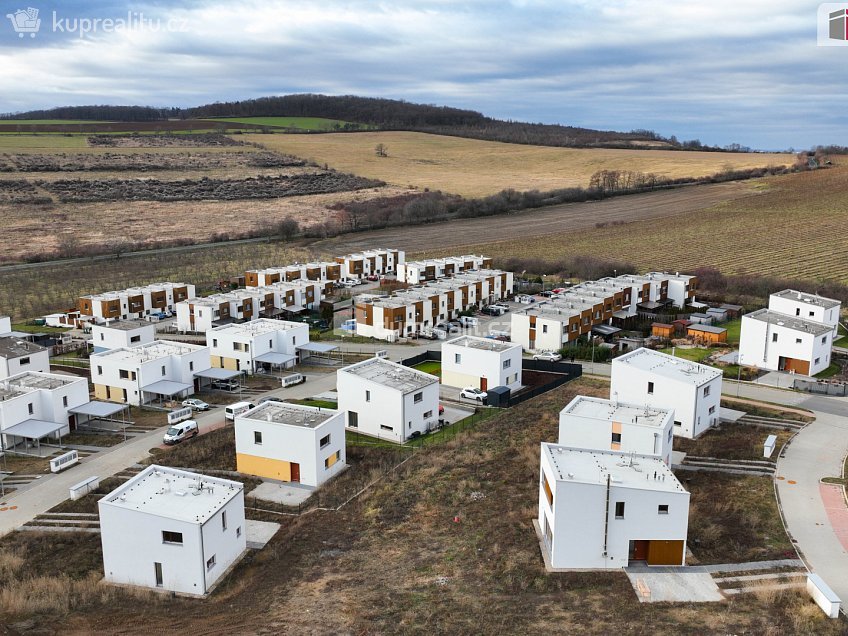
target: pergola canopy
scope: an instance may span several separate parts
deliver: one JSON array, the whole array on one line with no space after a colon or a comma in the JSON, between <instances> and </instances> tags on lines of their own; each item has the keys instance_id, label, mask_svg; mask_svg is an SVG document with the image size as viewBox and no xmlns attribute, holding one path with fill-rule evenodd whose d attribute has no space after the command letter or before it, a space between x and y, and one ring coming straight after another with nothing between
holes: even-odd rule
<instances>
[{"instance_id":1,"label":"pergola canopy","mask_svg":"<svg viewBox=\"0 0 848 636\"><path fill-rule=\"evenodd\" d=\"M74 414L85 415L96 418L107 418L126 409L128 405L97 401L91 401L80 406L69 409L69 412Z\"/></svg>"},{"instance_id":2,"label":"pergola canopy","mask_svg":"<svg viewBox=\"0 0 848 636\"><path fill-rule=\"evenodd\" d=\"M35 419L29 419L2 430L3 434L34 440L39 440L64 428L67 424Z\"/></svg>"},{"instance_id":3,"label":"pergola canopy","mask_svg":"<svg viewBox=\"0 0 848 636\"><path fill-rule=\"evenodd\" d=\"M191 384L186 384L168 380L161 380L141 388L142 392L153 393L169 397L182 392L193 388Z\"/></svg>"}]
</instances>

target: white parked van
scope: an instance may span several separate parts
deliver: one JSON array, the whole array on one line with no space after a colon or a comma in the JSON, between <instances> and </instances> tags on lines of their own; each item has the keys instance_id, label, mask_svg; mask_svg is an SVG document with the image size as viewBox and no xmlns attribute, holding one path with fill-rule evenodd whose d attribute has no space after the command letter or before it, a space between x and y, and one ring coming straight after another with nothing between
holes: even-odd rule
<instances>
[{"instance_id":1,"label":"white parked van","mask_svg":"<svg viewBox=\"0 0 848 636\"><path fill-rule=\"evenodd\" d=\"M240 402L227 406L225 409L225 420L233 421L235 417L255 407L254 403L248 402Z\"/></svg>"},{"instance_id":2,"label":"white parked van","mask_svg":"<svg viewBox=\"0 0 848 636\"><path fill-rule=\"evenodd\" d=\"M305 376L299 373L293 373L293 374L286 376L282 378L282 387L286 388L300 384L306 381Z\"/></svg>"},{"instance_id":3,"label":"white parked van","mask_svg":"<svg viewBox=\"0 0 848 636\"><path fill-rule=\"evenodd\" d=\"M462 326L467 328L470 327L477 327L479 323L478 319L476 317L466 316L460 316L459 321Z\"/></svg>"},{"instance_id":4,"label":"white parked van","mask_svg":"<svg viewBox=\"0 0 848 636\"><path fill-rule=\"evenodd\" d=\"M187 420L182 422L175 424L169 428L164 436L163 440L166 445L170 445L175 444L198 435L198 423L194 420Z\"/></svg>"}]
</instances>

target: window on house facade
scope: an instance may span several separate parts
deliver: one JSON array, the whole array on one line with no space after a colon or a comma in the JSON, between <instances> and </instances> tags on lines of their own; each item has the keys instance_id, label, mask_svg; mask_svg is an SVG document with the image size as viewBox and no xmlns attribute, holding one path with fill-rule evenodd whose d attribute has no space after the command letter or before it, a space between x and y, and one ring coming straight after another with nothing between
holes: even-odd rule
<instances>
[{"instance_id":1,"label":"window on house facade","mask_svg":"<svg viewBox=\"0 0 848 636\"><path fill-rule=\"evenodd\" d=\"M796 338L795 342L797 343L795 344L801 344L802 342L802 338Z\"/></svg>"},{"instance_id":2,"label":"window on house facade","mask_svg":"<svg viewBox=\"0 0 848 636\"><path fill-rule=\"evenodd\" d=\"M25 358L20 358L19 363L20 366L22 366L30 364L30 357L23 357Z\"/></svg>"},{"instance_id":3,"label":"window on house facade","mask_svg":"<svg viewBox=\"0 0 848 636\"><path fill-rule=\"evenodd\" d=\"M320 439L319 448L323 448L330 444L331 439L331 435L329 434Z\"/></svg>"},{"instance_id":4,"label":"window on house facade","mask_svg":"<svg viewBox=\"0 0 848 636\"><path fill-rule=\"evenodd\" d=\"M708 412L710 415L714 414L715 410L715 406L711 406L708 411Z\"/></svg>"},{"instance_id":5,"label":"window on house facade","mask_svg":"<svg viewBox=\"0 0 848 636\"><path fill-rule=\"evenodd\" d=\"M216 555L212 555L207 561L206 564L207 570L210 570L215 566L216 562Z\"/></svg>"},{"instance_id":6,"label":"window on house facade","mask_svg":"<svg viewBox=\"0 0 848 636\"><path fill-rule=\"evenodd\" d=\"M430 410L426 412L425 412L423 416L425 419L430 418L433 416L433 412L434 411Z\"/></svg>"},{"instance_id":7,"label":"window on house facade","mask_svg":"<svg viewBox=\"0 0 848 636\"><path fill-rule=\"evenodd\" d=\"M262 432L260 431L254 431L254 443L257 444L261 445L262 443Z\"/></svg>"},{"instance_id":8,"label":"window on house facade","mask_svg":"<svg viewBox=\"0 0 848 636\"><path fill-rule=\"evenodd\" d=\"M423 392L420 392L415 394L413 399L414 403L419 403L423 401Z\"/></svg>"},{"instance_id":9,"label":"window on house facade","mask_svg":"<svg viewBox=\"0 0 848 636\"><path fill-rule=\"evenodd\" d=\"M166 367L167 366L163 365L161 367L161 375L164 376L166 375Z\"/></svg>"},{"instance_id":10,"label":"window on house facade","mask_svg":"<svg viewBox=\"0 0 848 636\"><path fill-rule=\"evenodd\" d=\"M218 342L217 339L213 339L213 347L217 347L218 346Z\"/></svg>"},{"instance_id":11,"label":"window on house facade","mask_svg":"<svg viewBox=\"0 0 848 636\"><path fill-rule=\"evenodd\" d=\"M773 333L772 336L772 342L777 342L778 340L778 335L777 333Z\"/></svg>"},{"instance_id":12,"label":"window on house facade","mask_svg":"<svg viewBox=\"0 0 848 636\"><path fill-rule=\"evenodd\" d=\"M503 369L507 369L511 367L511 359L508 359L503 361Z\"/></svg>"},{"instance_id":13,"label":"window on house facade","mask_svg":"<svg viewBox=\"0 0 848 636\"><path fill-rule=\"evenodd\" d=\"M669 511L669 506L666 504L659 504L658 507L658 514L663 515L667 515Z\"/></svg>"},{"instance_id":14,"label":"window on house facade","mask_svg":"<svg viewBox=\"0 0 848 636\"><path fill-rule=\"evenodd\" d=\"M162 539L163 543L176 544L183 545L183 534L180 532L166 531L162 531Z\"/></svg>"},{"instance_id":15,"label":"window on house facade","mask_svg":"<svg viewBox=\"0 0 848 636\"><path fill-rule=\"evenodd\" d=\"M102 366L97 365L97 373L98 375L102 375L103 371L102 370Z\"/></svg>"},{"instance_id":16,"label":"window on house facade","mask_svg":"<svg viewBox=\"0 0 848 636\"><path fill-rule=\"evenodd\" d=\"M621 433L617 433L613 432L611 435L611 442L614 443L620 444L622 439L622 437Z\"/></svg>"},{"instance_id":17,"label":"window on house facade","mask_svg":"<svg viewBox=\"0 0 848 636\"><path fill-rule=\"evenodd\" d=\"M647 391L648 394L653 394L654 392L654 383L652 382L648 382L648 386Z\"/></svg>"},{"instance_id":18,"label":"window on house facade","mask_svg":"<svg viewBox=\"0 0 848 636\"><path fill-rule=\"evenodd\" d=\"M348 411L348 426L352 428L358 428L358 412Z\"/></svg>"},{"instance_id":19,"label":"window on house facade","mask_svg":"<svg viewBox=\"0 0 848 636\"><path fill-rule=\"evenodd\" d=\"M383 430L393 431L393 427L386 425L382 425L379 427Z\"/></svg>"},{"instance_id":20,"label":"window on house facade","mask_svg":"<svg viewBox=\"0 0 848 636\"><path fill-rule=\"evenodd\" d=\"M225 531L227 530L227 522L226 511L222 511L222 518L221 516L222 522L222 530Z\"/></svg>"},{"instance_id":21,"label":"window on house facade","mask_svg":"<svg viewBox=\"0 0 848 636\"><path fill-rule=\"evenodd\" d=\"M461 362L461 354L457 353L455 355L455 362L456 364L460 364Z\"/></svg>"},{"instance_id":22,"label":"window on house facade","mask_svg":"<svg viewBox=\"0 0 848 636\"><path fill-rule=\"evenodd\" d=\"M28 412L29 414L33 414L34 412L34 407L33 403L28 403Z\"/></svg>"},{"instance_id":23,"label":"window on house facade","mask_svg":"<svg viewBox=\"0 0 848 636\"><path fill-rule=\"evenodd\" d=\"M623 519L625 514L625 502L615 502L615 519Z\"/></svg>"},{"instance_id":24,"label":"window on house facade","mask_svg":"<svg viewBox=\"0 0 848 636\"><path fill-rule=\"evenodd\" d=\"M63 407L67 407L68 405L68 398L67 396L63 396L62 401L63 403Z\"/></svg>"},{"instance_id":25,"label":"window on house facade","mask_svg":"<svg viewBox=\"0 0 848 636\"><path fill-rule=\"evenodd\" d=\"M708 385L709 386L705 386L703 390L703 396L706 397L710 395L710 388L712 388Z\"/></svg>"},{"instance_id":26,"label":"window on house facade","mask_svg":"<svg viewBox=\"0 0 848 636\"><path fill-rule=\"evenodd\" d=\"M192 371L194 370L194 363L193 361L189 361L189 370Z\"/></svg>"},{"instance_id":27,"label":"window on house facade","mask_svg":"<svg viewBox=\"0 0 848 636\"><path fill-rule=\"evenodd\" d=\"M827 340L827 335L823 336L821 340L822 344L825 344Z\"/></svg>"}]
</instances>

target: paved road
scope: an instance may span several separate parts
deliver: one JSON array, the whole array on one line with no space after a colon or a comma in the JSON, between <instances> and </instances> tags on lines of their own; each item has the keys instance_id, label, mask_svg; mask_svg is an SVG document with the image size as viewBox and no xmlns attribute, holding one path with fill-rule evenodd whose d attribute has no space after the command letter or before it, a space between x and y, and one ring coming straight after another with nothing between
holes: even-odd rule
<instances>
[{"instance_id":1,"label":"paved road","mask_svg":"<svg viewBox=\"0 0 848 636\"><path fill-rule=\"evenodd\" d=\"M816 420L797 434L777 465L777 489L788 529L811 570L819 574L842 600L848 600L848 552L839 541L829 520L819 488L820 478L828 476L841 477L843 460L848 450L848 402L843 398L819 398L815 400L830 400L829 410L839 410L841 415L816 410Z\"/></svg>"}]
</instances>

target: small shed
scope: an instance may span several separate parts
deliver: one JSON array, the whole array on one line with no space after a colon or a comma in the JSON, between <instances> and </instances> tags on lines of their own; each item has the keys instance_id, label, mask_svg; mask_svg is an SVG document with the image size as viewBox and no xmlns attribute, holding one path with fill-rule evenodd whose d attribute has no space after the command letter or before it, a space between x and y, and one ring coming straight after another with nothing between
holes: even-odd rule
<instances>
[{"instance_id":1,"label":"small shed","mask_svg":"<svg viewBox=\"0 0 848 636\"><path fill-rule=\"evenodd\" d=\"M743 306L734 304L724 303L720 305L721 308L726 310L728 318L731 319L737 318L741 316L743 310Z\"/></svg>"},{"instance_id":2,"label":"small shed","mask_svg":"<svg viewBox=\"0 0 848 636\"><path fill-rule=\"evenodd\" d=\"M714 317L717 322L723 322L728 319L728 315L726 310L722 308L714 308L710 307L712 308L707 309L705 313L709 315Z\"/></svg>"},{"instance_id":3,"label":"small shed","mask_svg":"<svg viewBox=\"0 0 848 636\"><path fill-rule=\"evenodd\" d=\"M674 329L674 334L680 336L686 334L688 328L691 323L688 319L677 319L672 322Z\"/></svg>"},{"instance_id":4,"label":"small shed","mask_svg":"<svg viewBox=\"0 0 848 636\"><path fill-rule=\"evenodd\" d=\"M670 339L674 336L675 326L671 324L655 322L651 326L651 335L657 337Z\"/></svg>"},{"instance_id":5,"label":"small shed","mask_svg":"<svg viewBox=\"0 0 848 636\"><path fill-rule=\"evenodd\" d=\"M486 406L505 408L509 406L511 394L511 390L505 386L499 386L493 388L487 389Z\"/></svg>"},{"instance_id":6,"label":"small shed","mask_svg":"<svg viewBox=\"0 0 848 636\"><path fill-rule=\"evenodd\" d=\"M687 336L693 338L697 343L704 344L708 344L723 343L727 342L727 329L710 325L700 324L693 324L688 327Z\"/></svg>"},{"instance_id":7,"label":"small shed","mask_svg":"<svg viewBox=\"0 0 848 636\"><path fill-rule=\"evenodd\" d=\"M706 313L692 313L689 317L690 323L705 324L710 325L715 321L714 317Z\"/></svg>"}]
</instances>

